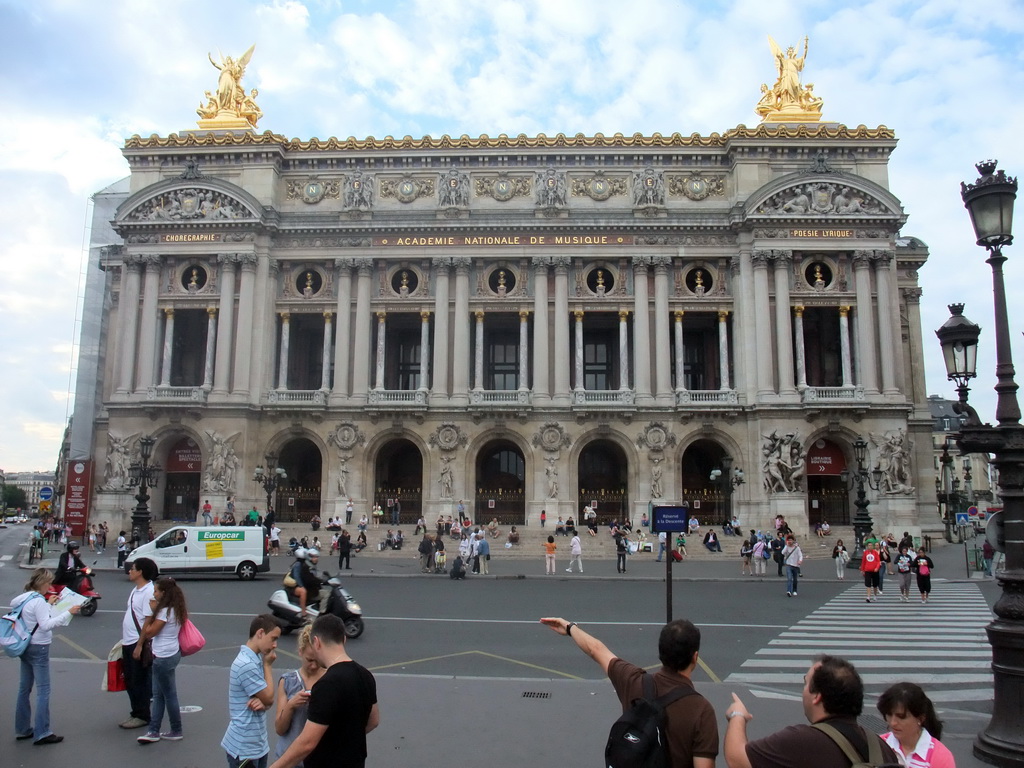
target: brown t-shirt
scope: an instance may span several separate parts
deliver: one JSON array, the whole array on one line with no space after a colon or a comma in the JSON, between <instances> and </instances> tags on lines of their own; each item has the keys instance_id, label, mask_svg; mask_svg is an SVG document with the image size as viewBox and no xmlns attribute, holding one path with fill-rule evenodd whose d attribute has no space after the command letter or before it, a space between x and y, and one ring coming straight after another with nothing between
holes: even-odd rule
<instances>
[{"instance_id":1,"label":"brown t-shirt","mask_svg":"<svg viewBox=\"0 0 1024 768\"><path fill-rule=\"evenodd\" d=\"M666 711L668 747L672 768L692 768L693 756L715 759L719 750L719 739L717 723L713 708L702 695L687 695L669 705ZM625 713L631 706L634 700L643 696L642 676L646 673L643 669L620 658L614 658L609 666L608 674ZM693 688L692 682L671 670L663 667L652 674L657 695L662 696L681 686Z\"/></svg>"},{"instance_id":2,"label":"brown t-shirt","mask_svg":"<svg viewBox=\"0 0 1024 768\"><path fill-rule=\"evenodd\" d=\"M848 768L852 764L836 743L825 733L807 724L787 727L765 738L750 742L746 746L746 754L753 768ZM835 717L822 721L832 725L849 739L854 748L867 758L867 746L863 736L878 738L875 734L864 731L857 726L855 719L846 717ZM897 758L888 745L882 742L883 763L898 763Z\"/></svg>"}]
</instances>

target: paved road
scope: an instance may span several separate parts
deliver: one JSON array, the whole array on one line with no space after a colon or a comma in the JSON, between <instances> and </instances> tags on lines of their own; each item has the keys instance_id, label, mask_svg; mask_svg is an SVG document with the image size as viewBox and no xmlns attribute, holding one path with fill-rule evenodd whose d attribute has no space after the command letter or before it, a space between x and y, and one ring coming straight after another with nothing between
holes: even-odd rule
<instances>
[{"instance_id":1,"label":"paved road","mask_svg":"<svg viewBox=\"0 0 1024 768\"><path fill-rule=\"evenodd\" d=\"M422 576L400 565L369 575L370 561L362 561L349 584L367 612L367 632L349 648L354 657L375 671L381 688L382 726L370 739L371 766L442 766L464 753L470 733L474 754L493 766L518 765L526 761L542 766L599 764L605 735L617 711L608 685L595 666L570 643L538 625L540 615L564 615L582 623L623 656L643 664L656 665L655 639L665 616L665 593L658 566L638 567L628 580L610 575L510 578L470 579L464 582ZM862 665L873 691L888 678L957 674L985 677L986 669L964 671L950 664L986 658L955 655L960 638L984 651L983 633L992 586L935 580L934 604L924 608L887 597L866 606L857 587L822 576L802 582L798 599L786 599L780 580L740 580L735 562L701 564L701 574L679 570L684 579L675 584L674 615L691 617L703 629L702 665L694 679L720 712L736 689L758 715L752 733L757 736L801 719L799 682L812 654L826 648L844 653ZM44 748L14 742L10 732L18 664L0 661L0 745L10 741L14 764L41 768L65 759L82 768L139 760L144 753L159 766L220 766L227 670L253 613L262 611L276 577L243 583L231 578L182 580L195 620L208 637L208 648L179 667L181 702L201 709L185 715L186 741L142 747L115 725L126 713L126 695L98 693L104 656L118 636L124 597L130 587L121 574L106 571L97 577L104 598L98 613L56 633L53 651L55 727L69 738L65 744ZM984 691L984 682L947 682L928 677L943 708L951 745L961 767L977 765L969 753L972 737L985 723L986 702L942 698L959 689ZM13 566L25 532L0 531L0 603L19 591L27 573ZM281 670L295 666L295 638L281 642ZM926 648L913 638L915 627L943 648ZM860 639L866 624L876 636ZM274 568L283 571L288 561L282 558ZM886 633L905 640L880 640Z\"/></svg>"}]
</instances>

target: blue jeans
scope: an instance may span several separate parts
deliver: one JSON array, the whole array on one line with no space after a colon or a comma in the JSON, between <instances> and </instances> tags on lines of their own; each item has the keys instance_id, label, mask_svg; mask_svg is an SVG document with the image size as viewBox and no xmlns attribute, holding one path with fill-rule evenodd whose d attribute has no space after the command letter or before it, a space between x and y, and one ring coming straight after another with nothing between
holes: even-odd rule
<instances>
[{"instance_id":1,"label":"blue jeans","mask_svg":"<svg viewBox=\"0 0 1024 768\"><path fill-rule=\"evenodd\" d=\"M659 551L656 560L657 562L661 562L664 554L666 550L666 542L659 542Z\"/></svg>"},{"instance_id":2,"label":"blue jeans","mask_svg":"<svg viewBox=\"0 0 1024 768\"><path fill-rule=\"evenodd\" d=\"M51 734L49 711L50 685L49 657L50 645L30 644L20 658L21 666L20 682L17 700L15 730L17 735L26 735L31 732L36 741ZM30 700L33 683L36 687L36 710L33 722Z\"/></svg>"},{"instance_id":3,"label":"blue jeans","mask_svg":"<svg viewBox=\"0 0 1024 768\"><path fill-rule=\"evenodd\" d=\"M152 666L153 691L152 712L148 730L155 733L159 733L166 708L169 721L170 731L176 733L180 733L182 729L180 710L176 688L175 670L181 660L180 652L170 657L162 658L154 658Z\"/></svg>"},{"instance_id":4,"label":"blue jeans","mask_svg":"<svg viewBox=\"0 0 1024 768\"><path fill-rule=\"evenodd\" d=\"M796 593L798 581L799 566L787 565L787 592Z\"/></svg>"},{"instance_id":5,"label":"blue jeans","mask_svg":"<svg viewBox=\"0 0 1024 768\"><path fill-rule=\"evenodd\" d=\"M259 758L237 758L227 753L228 768L238 768L244 761L247 768L267 768L268 764L269 753Z\"/></svg>"}]
</instances>

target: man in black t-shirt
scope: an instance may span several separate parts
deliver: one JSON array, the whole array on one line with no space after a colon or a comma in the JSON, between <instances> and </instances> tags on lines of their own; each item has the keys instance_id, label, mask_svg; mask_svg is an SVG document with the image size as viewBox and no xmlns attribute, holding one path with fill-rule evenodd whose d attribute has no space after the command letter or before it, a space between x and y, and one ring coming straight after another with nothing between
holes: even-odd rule
<instances>
[{"instance_id":1,"label":"man in black t-shirt","mask_svg":"<svg viewBox=\"0 0 1024 768\"><path fill-rule=\"evenodd\" d=\"M366 734L378 727L379 719L375 680L371 673L348 656L345 646L346 636L342 620L332 615L322 615L314 621L311 631L312 648L318 663L327 670L321 679L313 686L308 702L308 715L306 725L295 740L270 768L291 768L301 761L306 768L363 768L366 757Z\"/></svg>"}]
</instances>

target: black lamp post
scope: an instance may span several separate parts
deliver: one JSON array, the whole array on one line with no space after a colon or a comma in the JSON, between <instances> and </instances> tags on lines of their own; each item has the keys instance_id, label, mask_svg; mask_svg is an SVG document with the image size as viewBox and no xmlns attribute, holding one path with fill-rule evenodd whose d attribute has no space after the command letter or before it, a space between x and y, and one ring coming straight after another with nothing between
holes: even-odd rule
<instances>
[{"instance_id":1,"label":"black lamp post","mask_svg":"<svg viewBox=\"0 0 1024 768\"><path fill-rule=\"evenodd\" d=\"M714 468L710 474L710 480L721 488L725 502L725 521L731 521L732 517L731 499L734 489L745 482L744 474L742 469L732 467L733 458L727 454L721 457L721 468Z\"/></svg>"},{"instance_id":2,"label":"black lamp post","mask_svg":"<svg viewBox=\"0 0 1024 768\"><path fill-rule=\"evenodd\" d=\"M961 196L970 214L978 243L989 251L987 262L992 268L996 349L996 426L982 423L974 409L967 405L967 381L974 377L979 327L962 318L962 308L950 307L953 316L937 331L946 364L948 378L956 382L961 399L954 409L967 417L954 439L962 454L985 453L994 455L992 462L998 471L1005 539L1005 568L995 574L1003 592L993 607L996 617L986 628L993 655L994 700L991 721L975 740L973 752L978 758L1000 766L1024 766L1024 634L1024 434L1016 392L1004 282L1002 246L1012 244L1012 216L1018 181L996 170L996 161L985 161L976 165L981 177L973 184L961 184Z\"/></svg>"},{"instance_id":3,"label":"black lamp post","mask_svg":"<svg viewBox=\"0 0 1024 768\"><path fill-rule=\"evenodd\" d=\"M132 462L129 467L129 484L138 486L138 492L135 497L137 504L132 513L132 539L138 544L148 543L151 517L148 503L150 498L149 489L157 487L159 473L162 469L155 465L151 466L150 461L156 440L149 435L140 439L139 445L140 451L140 461Z\"/></svg>"},{"instance_id":4,"label":"black lamp post","mask_svg":"<svg viewBox=\"0 0 1024 768\"><path fill-rule=\"evenodd\" d=\"M266 494L266 519L273 511L273 496L279 486L287 480L287 471L282 467L277 466L277 456L271 453L266 455L266 469L261 464L255 468L253 480L262 486Z\"/></svg>"},{"instance_id":5,"label":"black lamp post","mask_svg":"<svg viewBox=\"0 0 1024 768\"><path fill-rule=\"evenodd\" d=\"M867 444L859 435L853 445L854 457L857 464L856 471L852 473L846 468L841 473L841 480L848 489L855 484L857 493L854 503L856 510L853 523L855 538L855 548L847 567L854 569L859 569L865 541L873 527L873 521L868 510L870 503L867 499L865 485L878 492L881 481L881 469L877 467L869 473L866 466Z\"/></svg>"},{"instance_id":6,"label":"black lamp post","mask_svg":"<svg viewBox=\"0 0 1024 768\"><path fill-rule=\"evenodd\" d=\"M950 442L948 438L943 446L943 451L939 458L940 466L940 477L936 479L936 484L940 515L944 526L944 537L946 541L952 543L956 512L960 510L959 487L959 479L954 477L953 468L953 459L949 452Z\"/></svg>"}]
</instances>

